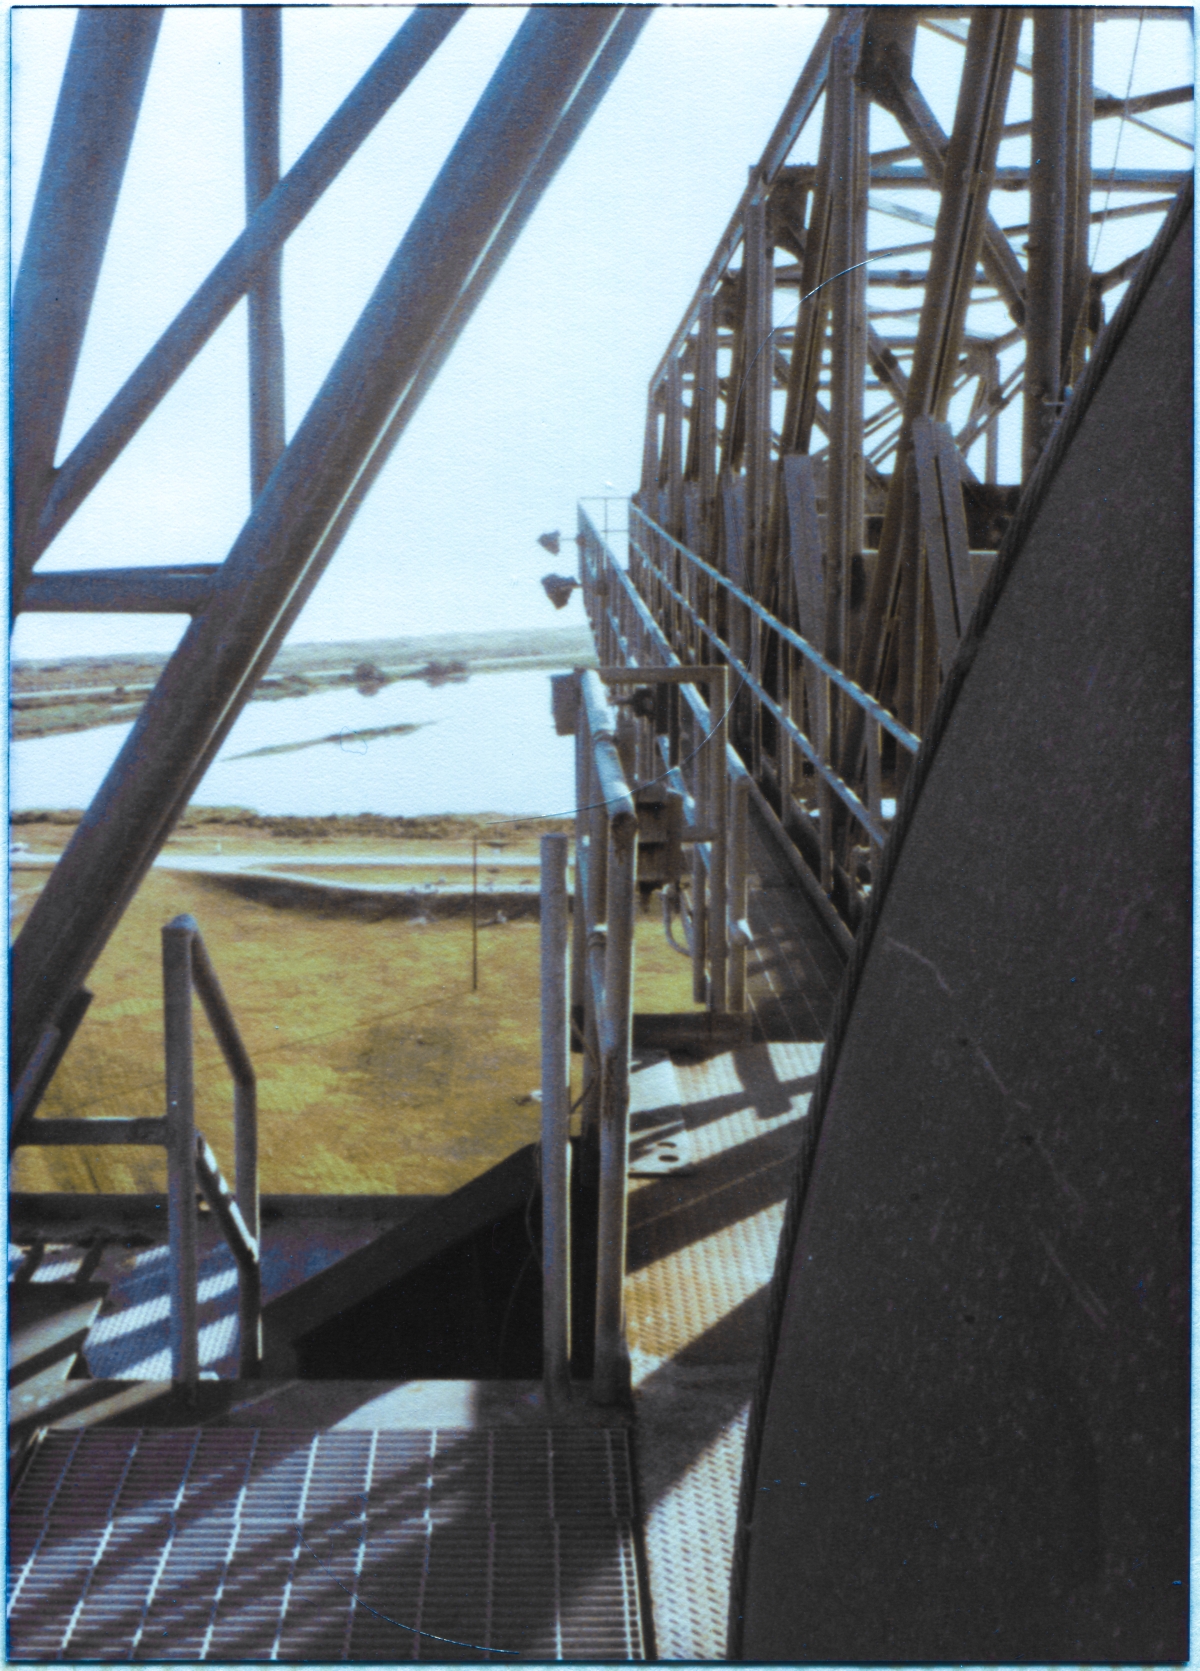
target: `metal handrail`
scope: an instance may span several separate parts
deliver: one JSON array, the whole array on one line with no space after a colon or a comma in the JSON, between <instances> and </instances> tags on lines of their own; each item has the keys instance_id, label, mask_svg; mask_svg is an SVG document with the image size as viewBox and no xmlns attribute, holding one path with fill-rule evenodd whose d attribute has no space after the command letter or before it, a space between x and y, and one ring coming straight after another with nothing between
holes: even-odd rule
<instances>
[{"instance_id":1,"label":"metal handrail","mask_svg":"<svg viewBox=\"0 0 1200 1671\"><path fill-rule=\"evenodd\" d=\"M583 967L585 1049L592 1063L585 1092L584 1124L599 1140L599 1185L593 1391L596 1402L611 1403L621 1395L625 1383L624 1286L627 1215L628 1114L637 830L636 810L616 748L616 718L595 672L582 673L576 744L581 789L577 818L575 883L577 956Z\"/></svg>"},{"instance_id":2,"label":"metal handrail","mask_svg":"<svg viewBox=\"0 0 1200 1671\"><path fill-rule=\"evenodd\" d=\"M796 649L910 752L915 754L920 748L920 738L906 727L888 710L846 674L835 666L801 635L787 626L718 570L673 537L631 500L630 508L656 535L665 540L692 564L713 579L740 603L761 619L768 627ZM654 570L658 578L665 580L659 569L630 535L631 543ZM677 594L673 595L695 616L695 611Z\"/></svg>"},{"instance_id":3,"label":"metal handrail","mask_svg":"<svg viewBox=\"0 0 1200 1671\"><path fill-rule=\"evenodd\" d=\"M166 1076L166 1116L28 1118L13 1130L15 1144L35 1146L163 1146L167 1153L171 1379L193 1385L199 1377L197 1188L204 1193L239 1269L240 1375L256 1375L262 1363L260 1222L257 1147L257 1110L255 1073L193 916L179 915L162 929ZM213 1151L195 1125L192 1020L192 993L198 995L234 1083L235 1194L229 1190ZM40 1077L24 1099L31 1104L41 1093L92 995L83 991L63 1029L51 1029L31 1068Z\"/></svg>"},{"instance_id":4,"label":"metal handrail","mask_svg":"<svg viewBox=\"0 0 1200 1671\"><path fill-rule=\"evenodd\" d=\"M574 926L569 989L584 1052L583 1136L600 1151L593 1396L598 1403L615 1402L628 1384L628 1360L624 1323L633 940L637 883L638 808L618 743L619 723L604 684L667 683L695 702L701 743L690 757L695 794L688 797L680 763L658 771L641 734L634 783L667 780L685 800L685 838L693 846L691 912L684 915L697 999L716 1011L745 1007L747 791L750 778L727 743L728 671L724 665L676 666L610 666L577 672ZM569 1391L570 1307L568 1016L566 837L548 836L542 840L541 937L543 1277L544 1379L551 1403ZM708 706L689 686L708 685Z\"/></svg>"},{"instance_id":5,"label":"metal handrail","mask_svg":"<svg viewBox=\"0 0 1200 1671\"><path fill-rule=\"evenodd\" d=\"M631 535L630 543L662 586L684 609L708 639L725 657L757 699L786 731L834 792L877 844L882 847L886 839L886 832L875 821L858 795L822 757L816 746L764 689L751 670L736 653L682 596Z\"/></svg>"},{"instance_id":6,"label":"metal handrail","mask_svg":"<svg viewBox=\"0 0 1200 1671\"><path fill-rule=\"evenodd\" d=\"M168 1227L170 1254L170 1342L173 1379L193 1384L199 1377L198 1304L197 1185L203 1190L238 1265L240 1342L239 1367L241 1375L256 1374L262 1359L260 1226L257 1163L256 1083L253 1068L193 917L183 913L162 929L167 1107L164 1125L168 1162ZM195 1128L192 1017L192 993L198 995L234 1082L236 1199L231 1195L209 1146Z\"/></svg>"}]
</instances>

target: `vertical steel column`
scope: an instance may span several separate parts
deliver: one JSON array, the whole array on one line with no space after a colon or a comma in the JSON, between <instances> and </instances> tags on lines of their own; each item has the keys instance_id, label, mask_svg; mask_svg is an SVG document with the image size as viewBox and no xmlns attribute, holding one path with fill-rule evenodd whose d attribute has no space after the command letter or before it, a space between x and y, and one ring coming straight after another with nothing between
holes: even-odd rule
<instances>
[{"instance_id":1,"label":"vertical steel column","mask_svg":"<svg viewBox=\"0 0 1200 1671\"><path fill-rule=\"evenodd\" d=\"M728 811L727 764L729 689L729 670L723 667L709 677L710 722L702 753L702 768L708 780L709 830L711 840L709 874L708 956L709 965L708 1008L720 1014L728 1008Z\"/></svg>"},{"instance_id":2,"label":"vertical steel column","mask_svg":"<svg viewBox=\"0 0 1200 1671\"><path fill-rule=\"evenodd\" d=\"M1001 384L998 355L993 351L988 355L986 400L994 408L985 428L985 480L989 486L998 484L999 456L999 413L996 409L999 401Z\"/></svg>"},{"instance_id":3,"label":"vertical steel column","mask_svg":"<svg viewBox=\"0 0 1200 1671\"><path fill-rule=\"evenodd\" d=\"M607 832L604 807L593 758L594 746L587 706L581 691L578 737L583 754L582 770L581 823L586 833L583 845L586 856L582 888L579 881L580 847L577 837L577 867L576 900L582 914L575 941L582 952L584 996L584 1098L581 1111L581 1135L592 1151L587 1164L593 1165L598 1151L602 1091L601 1032L602 1024L590 975L590 955L595 929L605 922L606 898Z\"/></svg>"},{"instance_id":4,"label":"vertical steel column","mask_svg":"<svg viewBox=\"0 0 1200 1671\"><path fill-rule=\"evenodd\" d=\"M575 855L572 919L572 953L570 963L570 1020L575 1033L573 1044L581 1051L585 1049L584 1028L586 1009L586 916L585 883L587 860L587 773L586 716L579 686L579 674L576 670L576 713L574 742L575 790L574 831ZM587 1059L585 1055L583 1066L583 1083L587 1083ZM589 560L581 546L581 569Z\"/></svg>"},{"instance_id":5,"label":"vertical steel column","mask_svg":"<svg viewBox=\"0 0 1200 1671\"><path fill-rule=\"evenodd\" d=\"M160 846L200 765L245 702L264 647L285 624L298 594L332 552L325 539L421 366L431 339L449 314L539 160L615 24L619 7L532 8L500 65L218 575L210 603L185 634L29 918L14 949L13 1066L18 1071L67 995L80 984Z\"/></svg>"},{"instance_id":6,"label":"vertical steel column","mask_svg":"<svg viewBox=\"0 0 1200 1671\"><path fill-rule=\"evenodd\" d=\"M594 1397L599 1404L615 1402L624 1391L626 1354L624 1331L624 1286L626 1255L629 1083L637 834L636 819L612 819L608 843L607 936L605 950L605 1038L602 1057L602 1072L594 1377Z\"/></svg>"},{"instance_id":7,"label":"vertical steel column","mask_svg":"<svg viewBox=\"0 0 1200 1671\"><path fill-rule=\"evenodd\" d=\"M1067 122L1066 235L1066 270L1064 282L1063 345L1063 385L1073 385L1084 368L1087 340L1092 134L1094 108L1093 53L1095 7L1069 8L1070 62Z\"/></svg>"},{"instance_id":8,"label":"vertical steel column","mask_svg":"<svg viewBox=\"0 0 1200 1671\"><path fill-rule=\"evenodd\" d=\"M747 943L742 930L747 917L748 901L748 819L749 777L740 772L727 780L730 799L730 885L729 915L735 925L735 932L731 937L728 1006L731 1012L744 1012L746 1004Z\"/></svg>"},{"instance_id":9,"label":"vertical steel column","mask_svg":"<svg viewBox=\"0 0 1200 1671\"><path fill-rule=\"evenodd\" d=\"M570 1105L567 994L567 835L547 834L540 841L541 1152L544 1379L547 1396L553 1402L569 1392L569 1365L571 1342L570 1293Z\"/></svg>"},{"instance_id":10,"label":"vertical steel column","mask_svg":"<svg viewBox=\"0 0 1200 1671\"><path fill-rule=\"evenodd\" d=\"M11 608L15 616L37 553L33 535L51 480L57 446L162 17L160 7L82 7L78 13L13 296L12 327L12 504L13 552Z\"/></svg>"},{"instance_id":11,"label":"vertical steel column","mask_svg":"<svg viewBox=\"0 0 1200 1671\"><path fill-rule=\"evenodd\" d=\"M1067 124L1069 99L1070 17L1066 7L1035 7L1033 22L1031 153L1022 460L1022 479L1028 479L1057 420L1061 389L1063 314L1067 216L1076 206L1067 203Z\"/></svg>"},{"instance_id":12,"label":"vertical steel column","mask_svg":"<svg viewBox=\"0 0 1200 1671\"><path fill-rule=\"evenodd\" d=\"M181 915L162 928L167 1141L171 1375L174 1381L195 1384L199 1374L197 1311L198 1288L196 1139L194 1116L192 1001L192 947L197 925L191 916Z\"/></svg>"},{"instance_id":13,"label":"vertical steel column","mask_svg":"<svg viewBox=\"0 0 1200 1671\"><path fill-rule=\"evenodd\" d=\"M683 406L682 389L682 368L679 356L673 356L669 362L665 401L665 419L663 457L660 463L660 479L668 494L668 513L665 523L668 532L678 539L682 537L683 527L682 483L683 477L682 448Z\"/></svg>"},{"instance_id":14,"label":"vertical steel column","mask_svg":"<svg viewBox=\"0 0 1200 1671\"><path fill-rule=\"evenodd\" d=\"M741 396L745 409L745 583L752 596L760 596L771 455L771 397L773 385L774 349L772 336L773 270L768 242L765 193L760 183L746 205L744 228L744 281L746 286L745 341L745 381Z\"/></svg>"},{"instance_id":15,"label":"vertical steel column","mask_svg":"<svg viewBox=\"0 0 1200 1671\"><path fill-rule=\"evenodd\" d=\"M827 502L825 625L824 652L837 667L846 667L849 655L849 600L852 564L860 557L863 540L863 388L866 359L866 268L858 265L865 256L867 204L865 142L866 101L855 83L862 34L856 31L839 34L832 47L826 96L830 103L830 186L832 199L829 262L834 277L830 286L833 311ZM830 746L834 760L840 755L842 736L842 704L838 690L830 691Z\"/></svg>"},{"instance_id":16,"label":"vertical steel column","mask_svg":"<svg viewBox=\"0 0 1200 1671\"><path fill-rule=\"evenodd\" d=\"M707 973L707 958L709 935L709 915L707 897L707 874L701 842L697 839L692 846L691 871L691 933L690 938L693 984L693 1002L708 1005L710 991ZM692 749L692 765L694 789L694 823L702 834L710 828L709 771L707 757L707 740L703 738L698 749ZM693 722L692 735L694 741L697 728Z\"/></svg>"},{"instance_id":17,"label":"vertical steel column","mask_svg":"<svg viewBox=\"0 0 1200 1671\"><path fill-rule=\"evenodd\" d=\"M696 438L696 479L699 485L702 523L706 528L711 526L713 498L716 486L715 449L716 445L717 363L717 334L714 299L710 291L700 301L697 340L697 358L692 410L692 433ZM707 558L709 549L706 541L699 554Z\"/></svg>"},{"instance_id":18,"label":"vertical steel column","mask_svg":"<svg viewBox=\"0 0 1200 1671\"><path fill-rule=\"evenodd\" d=\"M277 6L252 6L242 8L243 81L246 215L248 223L280 181L280 100L282 73L281 9ZM248 293L249 315L250 446L251 499L256 499L285 447L283 336L281 306L282 251L276 250L266 261Z\"/></svg>"}]
</instances>

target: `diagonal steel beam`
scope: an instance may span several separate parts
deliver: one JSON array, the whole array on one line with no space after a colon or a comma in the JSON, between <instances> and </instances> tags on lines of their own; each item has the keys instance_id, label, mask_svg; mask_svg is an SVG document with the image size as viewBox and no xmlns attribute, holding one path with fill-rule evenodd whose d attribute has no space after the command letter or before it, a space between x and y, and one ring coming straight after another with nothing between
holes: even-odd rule
<instances>
[{"instance_id":1,"label":"diagonal steel beam","mask_svg":"<svg viewBox=\"0 0 1200 1671\"><path fill-rule=\"evenodd\" d=\"M213 600L185 634L19 936L13 954L12 1064L16 1074L90 967L160 847L197 771L248 696L263 652L289 625L297 595L332 552L328 539L420 369L428 347L480 267L618 23L621 7L536 7L528 14L286 452L255 504L214 585Z\"/></svg>"},{"instance_id":2,"label":"diagonal steel beam","mask_svg":"<svg viewBox=\"0 0 1200 1671\"><path fill-rule=\"evenodd\" d=\"M874 57L870 65L870 89L873 97L898 121L935 189L942 189L946 168L948 139L911 74L911 57L893 43ZM997 288L1015 322L1023 323L1025 279L1018 257L1000 227L989 213L986 217L980 259L985 271Z\"/></svg>"},{"instance_id":3,"label":"diagonal steel beam","mask_svg":"<svg viewBox=\"0 0 1200 1671\"><path fill-rule=\"evenodd\" d=\"M84 7L78 14L14 292L12 323L13 389L12 514L13 528L12 608L15 615L36 555L30 539L48 489L57 446L162 17L162 8Z\"/></svg>"},{"instance_id":4,"label":"diagonal steel beam","mask_svg":"<svg viewBox=\"0 0 1200 1671\"><path fill-rule=\"evenodd\" d=\"M943 420L954 385L975 268L979 260L1021 24L1020 8L980 8L972 15L953 131L946 153L942 196L911 370L855 672L858 683L874 693L883 668L898 578L898 562L912 422L921 415ZM848 717L844 760L857 759L863 738L856 709Z\"/></svg>"},{"instance_id":5,"label":"diagonal steel beam","mask_svg":"<svg viewBox=\"0 0 1200 1671\"><path fill-rule=\"evenodd\" d=\"M268 199L58 470L31 547L30 564L44 551L279 249L422 68L465 11L465 6L418 7Z\"/></svg>"}]
</instances>

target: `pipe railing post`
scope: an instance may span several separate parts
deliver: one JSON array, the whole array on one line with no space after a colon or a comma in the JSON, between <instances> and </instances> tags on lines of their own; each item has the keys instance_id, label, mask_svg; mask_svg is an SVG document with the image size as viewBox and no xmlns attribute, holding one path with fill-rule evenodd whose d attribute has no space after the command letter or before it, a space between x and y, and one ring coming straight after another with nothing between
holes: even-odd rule
<instances>
[{"instance_id":1,"label":"pipe railing post","mask_svg":"<svg viewBox=\"0 0 1200 1671\"><path fill-rule=\"evenodd\" d=\"M552 1404L569 1395L571 1331L570 1300L570 1107L567 991L568 912L566 883L568 838L563 834L545 834L540 841L541 1131L542 1237L544 1378L546 1397Z\"/></svg>"},{"instance_id":2,"label":"pipe railing post","mask_svg":"<svg viewBox=\"0 0 1200 1671\"><path fill-rule=\"evenodd\" d=\"M732 1012L743 1012L746 1005L747 941L744 933L748 910L747 811L750 778L740 771L729 778L729 791L731 802L729 914L733 928L730 938L730 956L728 1006Z\"/></svg>"},{"instance_id":3,"label":"pipe railing post","mask_svg":"<svg viewBox=\"0 0 1200 1671\"><path fill-rule=\"evenodd\" d=\"M626 1256L629 1072L637 831L636 817L613 818L609 831L607 925L605 956L605 1047L602 1060L594 1392L596 1402L613 1403L623 1394L628 1371L624 1333L624 1284Z\"/></svg>"},{"instance_id":4,"label":"pipe railing post","mask_svg":"<svg viewBox=\"0 0 1200 1671\"><path fill-rule=\"evenodd\" d=\"M181 914L162 929L166 1082L171 1379L193 1386L199 1377L197 1309L198 1258L197 1245L197 1195L192 1013L192 946L197 930L193 917Z\"/></svg>"},{"instance_id":5,"label":"pipe railing post","mask_svg":"<svg viewBox=\"0 0 1200 1671\"><path fill-rule=\"evenodd\" d=\"M235 1198L242 1220L257 1249L261 1242L256 1083L253 1067L199 931L192 940L191 967L193 982L234 1083ZM261 1257L252 1270L239 1266L240 1373L253 1375L261 1363L262 1348L261 1303Z\"/></svg>"},{"instance_id":6,"label":"pipe railing post","mask_svg":"<svg viewBox=\"0 0 1200 1671\"><path fill-rule=\"evenodd\" d=\"M727 723L729 704L728 669L722 667L709 676L710 722L705 747L711 837L709 933L709 1009L718 1014L727 1009L727 952L729 940L727 901L728 862L728 796L726 782Z\"/></svg>"}]
</instances>

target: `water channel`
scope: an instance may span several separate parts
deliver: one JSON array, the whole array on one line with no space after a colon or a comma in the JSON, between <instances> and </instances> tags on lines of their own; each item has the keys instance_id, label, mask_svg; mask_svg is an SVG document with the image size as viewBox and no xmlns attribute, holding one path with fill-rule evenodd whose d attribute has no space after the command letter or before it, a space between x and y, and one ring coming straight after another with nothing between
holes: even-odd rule
<instances>
[{"instance_id":1,"label":"water channel","mask_svg":"<svg viewBox=\"0 0 1200 1671\"><path fill-rule=\"evenodd\" d=\"M241 806L265 815L313 816L370 812L392 816L493 812L502 815L564 815L573 810L573 740L556 736L551 716L549 675L544 669L477 675L466 681L432 686L413 680L399 681L370 696L343 688L299 698L248 703L192 800L199 806ZM83 808L90 801L132 727L126 724L14 742L10 755L10 804L13 810ZM358 735L411 725L418 729L390 735Z\"/></svg>"}]
</instances>

